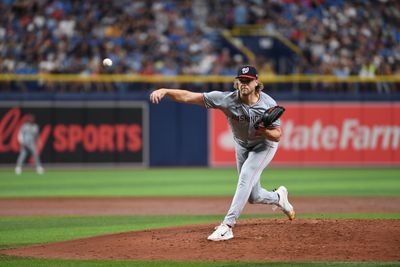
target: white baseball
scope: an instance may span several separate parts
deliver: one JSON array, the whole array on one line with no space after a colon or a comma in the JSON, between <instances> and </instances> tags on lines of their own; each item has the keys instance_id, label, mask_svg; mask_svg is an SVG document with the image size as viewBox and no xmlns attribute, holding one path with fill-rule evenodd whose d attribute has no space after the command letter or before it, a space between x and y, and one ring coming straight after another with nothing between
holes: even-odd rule
<instances>
[{"instance_id":1,"label":"white baseball","mask_svg":"<svg viewBox=\"0 0 400 267\"><path fill-rule=\"evenodd\" d=\"M105 58L102 63L104 63L102 64L106 67L108 67L112 66L113 63L111 59L109 58Z\"/></svg>"}]
</instances>

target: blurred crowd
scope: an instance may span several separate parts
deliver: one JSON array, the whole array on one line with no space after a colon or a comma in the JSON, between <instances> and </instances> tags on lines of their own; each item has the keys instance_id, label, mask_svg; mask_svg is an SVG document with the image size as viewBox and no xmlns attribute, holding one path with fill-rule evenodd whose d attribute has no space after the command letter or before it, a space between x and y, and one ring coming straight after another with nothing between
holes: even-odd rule
<instances>
[{"instance_id":1,"label":"blurred crowd","mask_svg":"<svg viewBox=\"0 0 400 267\"><path fill-rule=\"evenodd\" d=\"M269 1L266 10L273 10L264 22L268 30L278 31L300 47L305 59L305 64L299 64L297 72L304 73L333 74L340 77L351 75L366 76L400 74L400 1L394 0L377 0L371 1L365 0L347 1L341 0L321 1L286 1Z\"/></svg>"},{"instance_id":2,"label":"blurred crowd","mask_svg":"<svg viewBox=\"0 0 400 267\"><path fill-rule=\"evenodd\" d=\"M238 66L246 62L244 55L228 49L221 44L221 30L250 24L263 27L267 32L278 32L300 48L301 56L292 72L310 74L333 74L339 76L355 75L370 76L381 74L400 74L400 0L357 0L353 1L331 0L246 0L163 0L145 1L123 0L114 1L80 0L0 0L0 73L72 73L88 75L103 73L135 73L149 75L205 74L234 75ZM112 68L103 68L101 62L104 57L110 57L114 63ZM257 62L258 67L265 68L264 63L273 72L270 61Z\"/></svg>"},{"instance_id":3,"label":"blurred crowd","mask_svg":"<svg viewBox=\"0 0 400 267\"><path fill-rule=\"evenodd\" d=\"M227 56L217 44L219 36L219 29L209 14L214 10L203 0L171 1L137 1L127 0L109 1L87 0L82 1L68 0L44 0L26 1L0 0L0 50L1 54L0 71L16 73L35 73L39 72L93 74L105 72L101 65L102 58L109 57L114 61L113 68L106 70L113 73L129 73L173 75L182 74L208 74L217 68L222 73L233 66L233 59ZM217 65L223 65L220 69Z\"/></svg>"}]
</instances>

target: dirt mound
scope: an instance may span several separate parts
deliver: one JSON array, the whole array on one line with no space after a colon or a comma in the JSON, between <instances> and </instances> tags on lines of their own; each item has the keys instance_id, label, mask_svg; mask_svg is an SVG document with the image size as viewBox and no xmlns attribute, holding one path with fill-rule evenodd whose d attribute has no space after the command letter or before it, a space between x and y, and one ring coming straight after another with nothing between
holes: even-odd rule
<instances>
[{"instance_id":1,"label":"dirt mound","mask_svg":"<svg viewBox=\"0 0 400 267\"><path fill-rule=\"evenodd\" d=\"M235 239L222 242L211 242L206 239L215 225L197 225L113 234L36 246L1 251L2 254L46 258L77 259L173 260L192 261L400 261L400 220L337 220L315 219L299 219L291 222L283 219L259 219L255 220L243 220L238 223L234 230Z\"/></svg>"}]
</instances>

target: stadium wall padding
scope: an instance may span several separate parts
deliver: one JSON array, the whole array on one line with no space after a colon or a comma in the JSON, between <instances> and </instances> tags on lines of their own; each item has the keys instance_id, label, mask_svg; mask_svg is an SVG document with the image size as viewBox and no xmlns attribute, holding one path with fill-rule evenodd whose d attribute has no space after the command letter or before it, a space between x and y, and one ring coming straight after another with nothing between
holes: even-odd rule
<instances>
[{"instance_id":1,"label":"stadium wall padding","mask_svg":"<svg viewBox=\"0 0 400 267\"><path fill-rule=\"evenodd\" d=\"M210 154L209 147L209 119L207 110L201 107L185 104L176 103L168 99L163 100L159 105L150 104L148 100L150 91L146 91L132 94L94 93L87 94L79 93L55 93L39 93L35 94L15 93L0 93L0 102L13 103L17 106L22 106L26 103L33 103L42 101L55 103L59 101L81 102L104 101L112 102L125 101L137 101L147 105L147 119L149 130L146 137L148 141L147 147L148 151L148 166L208 166ZM291 103L301 105L309 105L309 103L319 103L322 99L326 103L350 103L361 103L365 104L369 101L379 102L383 105L392 106L398 104L400 94L396 94L392 95L393 99L389 99L390 95L368 93L358 94L319 93L301 94L278 93L273 90L267 92L281 103ZM14 164L18 155L16 152L11 157L10 163ZM52 162L43 157L44 164ZM397 118L393 126L399 127ZM393 150L394 155L398 155L398 150ZM398 115L396 110L391 116ZM304 164L300 159L298 165ZM2 116L0 113L0 120Z\"/></svg>"},{"instance_id":2,"label":"stadium wall padding","mask_svg":"<svg viewBox=\"0 0 400 267\"><path fill-rule=\"evenodd\" d=\"M81 96L72 96L49 99L34 97L28 100L23 94L17 99L2 101L2 110L0 114L0 120L4 119L5 115L13 108L21 108L21 114L15 119L19 120L29 112L35 112L41 131L50 127L52 133L59 123L66 126L80 124L89 125L93 122L86 115L85 107L94 102L106 102L112 106L122 101L134 101L147 106L145 120L149 130L144 132L143 140L144 146L144 165L155 166L206 166L208 162L207 157L208 153L207 110L201 107L176 103L168 99L157 105L149 104L147 94L142 94L135 97L117 98L112 99L104 97L86 99ZM65 151L61 153L54 151L52 134L50 134L42 156L43 163L70 163L79 164L92 163L104 163L108 162L121 163L118 151L104 158L99 152L95 158L93 153L85 153L82 144L78 145L75 156ZM82 107L82 118L74 118L68 119L68 112L63 111L64 117L62 121L52 118L61 111L51 107L61 102L75 105L79 102ZM14 164L18 156L18 148L0 152L0 164ZM120 117L129 118L129 111L122 114L118 109L112 112L117 116L111 121L107 112L94 118L98 125L103 118L109 123L118 123ZM8 146L15 134L11 134L7 137L1 134L0 147ZM73 111L70 116L77 116ZM13 131L18 130L14 127Z\"/></svg>"},{"instance_id":3,"label":"stadium wall padding","mask_svg":"<svg viewBox=\"0 0 400 267\"><path fill-rule=\"evenodd\" d=\"M174 166L178 165L189 166L207 166L208 145L207 130L207 111L203 108L198 106L179 104L168 100L157 105L150 105L150 165L155 166Z\"/></svg>"}]
</instances>

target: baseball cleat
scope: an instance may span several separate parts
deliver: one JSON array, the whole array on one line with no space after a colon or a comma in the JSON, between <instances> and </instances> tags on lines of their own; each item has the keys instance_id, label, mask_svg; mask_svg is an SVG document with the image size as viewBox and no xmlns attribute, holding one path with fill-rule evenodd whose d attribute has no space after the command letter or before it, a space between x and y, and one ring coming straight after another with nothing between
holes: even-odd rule
<instances>
[{"instance_id":1,"label":"baseball cleat","mask_svg":"<svg viewBox=\"0 0 400 267\"><path fill-rule=\"evenodd\" d=\"M36 170L37 174L41 175L45 172L44 171L43 167L40 166L36 168Z\"/></svg>"},{"instance_id":2,"label":"baseball cleat","mask_svg":"<svg viewBox=\"0 0 400 267\"><path fill-rule=\"evenodd\" d=\"M15 174L17 175L21 175L22 171L22 168L20 167L16 167L15 170Z\"/></svg>"},{"instance_id":3,"label":"baseball cleat","mask_svg":"<svg viewBox=\"0 0 400 267\"><path fill-rule=\"evenodd\" d=\"M220 224L220 225L215 228L215 231L206 239L213 241L222 241L231 239L234 237L233 234L232 228L227 225L223 223Z\"/></svg>"},{"instance_id":4,"label":"baseball cleat","mask_svg":"<svg viewBox=\"0 0 400 267\"><path fill-rule=\"evenodd\" d=\"M290 219L288 220L293 220L295 217L295 212L293 206L289 203L288 198L288 192L286 188L287 187L281 186L274 192L277 192L279 196L279 201L277 205L287 216Z\"/></svg>"}]
</instances>

